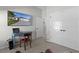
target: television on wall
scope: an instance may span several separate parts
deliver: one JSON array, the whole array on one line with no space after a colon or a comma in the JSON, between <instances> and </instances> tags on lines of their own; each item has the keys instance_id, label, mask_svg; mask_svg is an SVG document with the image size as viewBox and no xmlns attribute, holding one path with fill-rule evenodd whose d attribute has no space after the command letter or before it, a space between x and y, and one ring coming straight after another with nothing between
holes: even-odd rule
<instances>
[{"instance_id":1,"label":"television on wall","mask_svg":"<svg viewBox=\"0 0 79 59\"><path fill-rule=\"evenodd\" d=\"M31 15L24 13L12 11L8 11L8 26L31 26L32 24L32 15Z\"/></svg>"}]
</instances>

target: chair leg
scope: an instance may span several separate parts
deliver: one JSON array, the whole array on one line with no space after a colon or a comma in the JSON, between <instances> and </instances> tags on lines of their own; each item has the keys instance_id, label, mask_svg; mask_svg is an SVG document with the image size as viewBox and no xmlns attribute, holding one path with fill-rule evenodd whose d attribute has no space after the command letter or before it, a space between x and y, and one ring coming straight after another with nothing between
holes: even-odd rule
<instances>
[{"instance_id":1,"label":"chair leg","mask_svg":"<svg viewBox=\"0 0 79 59\"><path fill-rule=\"evenodd\" d=\"M26 52L26 42L24 42L24 49Z\"/></svg>"},{"instance_id":2,"label":"chair leg","mask_svg":"<svg viewBox=\"0 0 79 59\"><path fill-rule=\"evenodd\" d=\"M28 40L27 42L27 47L28 45Z\"/></svg>"},{"instance_id":3,"label":"chair leg","mask_svg":"<svg viewBox=\"0 0 79 59\"><path fill-rule=\"evenodd\" d=\"M29 41L30 43L30 49L31 47L31 40Z\"/></svg>"}]
</instances>

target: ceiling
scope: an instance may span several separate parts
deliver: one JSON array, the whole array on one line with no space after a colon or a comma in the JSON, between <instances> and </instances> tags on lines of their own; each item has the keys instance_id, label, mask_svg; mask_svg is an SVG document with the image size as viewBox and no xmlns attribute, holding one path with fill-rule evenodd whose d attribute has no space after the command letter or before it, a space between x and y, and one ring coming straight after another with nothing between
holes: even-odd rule
<instances>
[{"instance_id":1,"label":"ceiling","mask_svg":"<svg viewBox=\"0 0 79 59\"><path fill-rule=\"evenodd\" d=\"M34 6L42 10L45 10L46 8L46 6Z\"/></svg>"}]
</instances>

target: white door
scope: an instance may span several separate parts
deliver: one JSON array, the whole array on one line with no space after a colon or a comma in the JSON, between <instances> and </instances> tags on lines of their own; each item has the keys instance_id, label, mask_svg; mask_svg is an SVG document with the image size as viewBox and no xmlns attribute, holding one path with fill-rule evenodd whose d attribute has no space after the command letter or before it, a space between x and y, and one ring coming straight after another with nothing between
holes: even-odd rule
<instances>
[{"instance_id":1,"label":"white door","mask_svg":"<svg viewBox=\"0 0 79 59\"><path fill-rule=\"evenodd\" d=\"M35 27L36 33L36 38L40 38L43 37L43 22L42 18L38 17L36 19L36 29Z\"/></svg>"}]
</instances>

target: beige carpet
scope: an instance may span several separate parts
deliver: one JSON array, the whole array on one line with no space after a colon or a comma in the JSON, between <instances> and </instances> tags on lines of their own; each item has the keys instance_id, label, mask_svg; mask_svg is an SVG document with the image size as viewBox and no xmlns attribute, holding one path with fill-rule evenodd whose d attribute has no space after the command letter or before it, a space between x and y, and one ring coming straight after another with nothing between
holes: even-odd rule
<instances>
[{"instance_id":1,"label":"beige carpet","mask_svg":"<svg viewBox=\"0 0 79 59\"><path fill-rule=\"evenodd\" d=\"M31 49L28 45L26 51L24 51L24 47L22 45L21 49L19 46L14 49L10 50L7 48L2 49L1 48L0 53L16 53L14 52L18 50L21 51L23 53L38 53L43 52L47 49L51 49L54 53L78 53L79 51L74 50L60 45L54 43L50 43L45 40L42 38L34 40L32 42L32 47Z\"/></svg>"}]
</instances>

